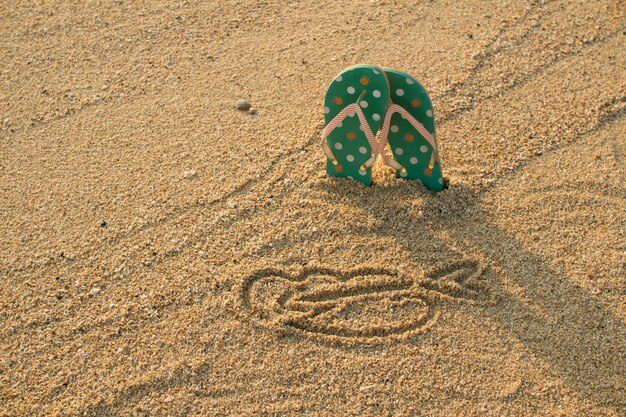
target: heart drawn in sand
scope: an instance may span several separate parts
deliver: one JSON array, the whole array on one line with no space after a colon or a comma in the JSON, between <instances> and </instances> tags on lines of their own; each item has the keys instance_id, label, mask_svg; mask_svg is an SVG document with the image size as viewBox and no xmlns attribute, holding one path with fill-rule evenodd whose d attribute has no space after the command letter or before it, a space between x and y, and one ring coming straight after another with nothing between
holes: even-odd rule
<instances>
[{"instance_id":1,"label":"heart drawn in sand","mask_svg":"<svg viewBox=\"0 0 626 417\"><path fill-rule=\"evenodd\" d=\"M490 298L483 279L485 267L477 260L462 260L429 270L419 277L412 277L391 269L371 268L359 268L346 271L330 268L305 268L296 273L275 269L258 270L243 282L241 295L244 306L250 310L252 315L267 327L281 331L287 330L306 336L312 336L332 341L352 341L358 343L379 343L384 341L409 337L430 329L436 322L440 312L438 308L446 303L460 302L476 304L488 302Z\"/></svg>"}]
</instances>

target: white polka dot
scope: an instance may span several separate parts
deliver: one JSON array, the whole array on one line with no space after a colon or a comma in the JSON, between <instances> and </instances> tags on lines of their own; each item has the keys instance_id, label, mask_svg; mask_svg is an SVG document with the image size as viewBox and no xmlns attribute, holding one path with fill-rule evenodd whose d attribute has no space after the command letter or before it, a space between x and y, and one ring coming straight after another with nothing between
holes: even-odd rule
<instances>
[{"instance_id":1,"label":"white polka dot","mask_svg":"<svg viewBox=\"0 0 626 417\"><path fill-rule=\"evenodd\" d=\"M346 157L347 161L352 162L355 160L354 156L352 155L347 155Z\"/></svg>"},{"instance_id":2,"label":"white polka dot","mask_svg":"<svg viewBox=\"0 0 626 417\"><path fill-rule=\"evenodd\" d=\"M367 101L361 101L360 104L361 107L366 108L368 107L368 105Z\"/></svg>"},{"instance_id":3,"label":"white polka dot","mask_svg":"<svg viewBox=\"0 0 626 417\"><path fill-rule=\"evenodd\" d=\"M343 126L343 123L341 122L336 126L340 128Z\"/></svg>"},{"instance_id":4,"label":"white polka dot","mask_svg":"<svg viewBox=\"0 0 626 417\"><path fill-rule=\"evenodd\" d=\"M373 69L373 73L376 74L380 74L378 73L380 72L375 69Z\"/></svg>"},{"instance_id":5,"label":"white polka dot","mask_svg":"<svg viewBox=\"0 0 626 417\"><path fill-rule=\"evenodd\" d=\"M330 111L330 109L329 108L325 106L324 109L324 114L328 114Z\"/></svg>"},{"instance_id":6,"label":"white polka dot","mask_svg":"<svg viewBox=\"0 0 626 417\"><path fill-rule=\"evenodd\" d=\"M341 82L342 80L342 76L340 75L338 76L337 76L335 80L338 82Z\"/></svg>"},{"instance_id":7,"label":"white polka dot","mask_svg":"<svg viewBox=\"0 0 626 417\"><path fill-rule=\"evenodd\" d=\"M359 125L359 129L362 131L364 131L363 125L361 125L363 124Z\"/></svg>"},{"instance_id":8,"label":"white polka dot","mask_svg":"<svg viewBox=\"0 0 626 417\"><path fill-rule=\"evenodd\" d=\"M396 133L400 130L399 129L397 125L392 125L390 129L392 131L390 132Z\"/></svg>"},{"instance_id":9,"label":"white polka dot","mask_svg":"<svg viewBox=\"0 0 626 417\"><path fill-rule=\"evenodd\" d=\"M415 165L416 163L417 165L418 159L415 157L411 157L410 159L410 163Z\"/></svg>"},{"instance_id":10,"label":"white polka dot","mask_svg":"<svg viewBox=\"0 0 626 417\"><path fill-rule=\"evenodd\" d=\"M429 148L425 145L423 145L420 147L420 151L423 153L426 153L428 149Z\"/></svg>"},{"instance_id":11,"label":"white polka dot","mask_svg":"<svg viewBox=\"0 0 626 417\"><path fill-rule=\"evenodd\" d=\"M415 82L411 79L410 78L406 78L406 80L407 84L411 85L412 84Z\"/></svg>"},{"instance_id":12,"label":"white polka dot","mask_svg":"<svg viewBox=\"0 0 626 417\"><path fill-rule=\"evenodd\" d=\"M402 155L403 153L403 149L401 148L397 148L396 147L395 152L398 155Z\"/></svg>"},{"instance_id":13,"label":"white polka dot","mask_svg":"<svg viewBox=\"0 0 626 417\"><path fill-rule=\"evenodd\" d=\"M397 89L396 91L396 95L399 96L403 96L404 94L404 90L400 89Z\"/></svg>"},{"instance_id":14,"label":"white polka dot","mask_svg":"<svg viewBox=\"0 0 626 417\"><path fill-rule=\"evenodd\" d=\"M380 119L380 115L375 113L372 116L373 120L375 121L379 121Z\"/></svg>"},{"instance_id":15,"label":"white polka dot","mask_svg":"<svg viewBox=\"0 0 626 417\"><path fill-rule=\"evenodd\" d=\"M363 146L359 147L359 152L362 154L366 154L367 152L367 148Z\"/></svg>"},{"instance_id":16,"label":"white polka dot","mask_svg":"<svg viewBox=\"0 0 626 417\"><path fill-rule=\"evenodd\" d=\"M401 118L404 119L406 119L406 115L405 114L401 114Z\"/></svg>"},{"instance_id":17,"label":"white polka dot","mask_svg":"<svg viewBox=\"0 0 626 417\"><path fill-rule=\"evenodd\" d=\"M354 94L355 92L355 88L351 86L347 88L347 92L350 94Z\"/></svg>"},{"instance_id":18,"label":"white polka dot","mask_svg":"<svg viewBox=\"0 0 626 417\"><path fill-rule=\"evenodd\" d=\"M351 112L353 113L348 114L348 117L354 117L355 116L355 112Z\"/></svg>"},{"instance_id":19,"label":"white polka dot","mask_svg":"<svg viewBox=\"0 0 626 417\"><path fill-rule=\"evenodd\" d=\"M428 111L427 109L426 115L429 117L433 117L433 113L431 109L429 109Z\"/></svg>"},{"instance_id":20,"label":"white polka dot","mask_svg":"<svg viewBox=\"0 0 626 417\"><path fill-rule=\"evenodd\" d=\"M336 148L334 149L341 150L343 148L342 144L338 142L339 143L335 143L334 147Z\"/></svg>"},{"instance_id":21,"label":"white polka dot","mask_svg":"<svg viewBox=\"0 0 626 417\"><path fill-rule=\"evenodd\" d=\"M366 175L367 171L365 170L359 170L359 174L363 176Z\"/></svg>"},{"instance_id":22,"label":"white polka dot","mask_svg":"<svg viewBox=\"0 0 626 417\"><path fill-rule=\"evenodd\" d=\"M407 172L406 171L404 172L401 171L400 174L401 177L405 177L407 176Z\"/></svg>"},{"instance_id":23,"label":"white polka dot","mask_svg":"<svg viewBox=\"0 0 626 417\"><path fill-rule=\"evenodd\" d=\"M377 98L381 97L381 92L378 90L374 90L373 93L372 93L375 98Z\"/></svg>"},{"instance_id":24,"label":"white polka dot","mask_svg":"<svg viewBox=\"0 0 626 417\"><path fill-rule=\"evenodd\" d=\"M443 185L444 181L443 182L443 178L439 178L438 182L439 182L440 185Z\"/></svg>"},{"instance_id":25,"label":"white polka dot","mask_svg":"<svg viewBox=\"0 0 626 417\"><path fill-rule=\"evenodd\" d=\"M351 176L347 176L347 178L352 180L355 179Z\"/></svg>"}]
</instances>

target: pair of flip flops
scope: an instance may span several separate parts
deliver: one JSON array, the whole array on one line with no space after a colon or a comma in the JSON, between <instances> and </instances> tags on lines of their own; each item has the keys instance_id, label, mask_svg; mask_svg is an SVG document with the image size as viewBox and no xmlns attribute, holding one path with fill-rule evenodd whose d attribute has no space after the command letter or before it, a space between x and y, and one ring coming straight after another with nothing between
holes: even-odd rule
<instances>
[{"instance_id":1,"label":"pair of flip flops","mask_svg":"<svg viewBox=\"0 0 626 417\"><path fill-rule=\"evenodd\" d=\"M396 177L419 181L428 189L435 192L443 190L446 184L442 175L435 132L434 116L431 101L425 89L411 76L399 71L366 65L356 65L345 70L335 77L328 90L324 102L325 126L321 145L327 157L327 172L329 176L350 178L371 186L371 168L380 154L385 162L396 170ZM382 152L389 143L393 157L388 157Z\"/></svg>"}]
</instances>

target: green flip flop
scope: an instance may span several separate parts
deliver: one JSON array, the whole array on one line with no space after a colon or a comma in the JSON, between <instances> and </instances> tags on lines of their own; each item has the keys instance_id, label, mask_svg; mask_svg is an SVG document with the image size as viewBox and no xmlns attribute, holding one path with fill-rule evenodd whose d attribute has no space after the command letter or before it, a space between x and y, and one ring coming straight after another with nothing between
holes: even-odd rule
<instances>
[{"instance_id":1,"label":"green flip flop","mask_svg":"<svg viewBox=\"0 0 626 417\"><path fill-rule=\"evenodd\" d=\"M324 102L325 128L322 137L322 147L328 159L326 168L328 176L339 177L345 177L359 181L367 185L371 185L371 167L382 150L375 136L382 125L389 98L389 87L383 70L374 66L362 65L356 65L345 70L335 77L328 89Z\"/></svg>"},{"instance_id":2,"label":"green flip flop","mask_svg":"<svg viewBox=\"0 0 626 417\"><path fill-rule=\"evenodd\" d=\"M383 144L389 143L393 155L393 159L384 156L385 162L396 169L396 177L420 181L428 189L435 192L442 191L447 185L443 177L438 152L438 146L435 135L435 122L431 101L425 89L413 77L400 71L384 69L390 88L390 96L391 102L387 110L381 134L381 140Z\"/></svg>"}]
</instances>

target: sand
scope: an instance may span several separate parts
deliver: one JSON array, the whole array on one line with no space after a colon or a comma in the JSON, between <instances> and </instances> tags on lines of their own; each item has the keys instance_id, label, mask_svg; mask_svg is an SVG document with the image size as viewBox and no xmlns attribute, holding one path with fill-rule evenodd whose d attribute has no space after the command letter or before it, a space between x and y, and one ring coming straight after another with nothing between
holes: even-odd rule
<instances>
[{"instance_id":1,"label":"sand","mask_svg":"<svg viewBox=\"0 0 626 417\"><path fill-rule=\"evenodd\" d=\"M0 14L0 416L222 415L365 416L622 416L626 414L626 290L625 249L626 18L624 1L450 1L284 2L272 0L195 2L2 2ZM443 167L451 188L434 196L417 184L399 180L379 161L374 168L374 186L327 178L320 143L323 95L334 74L357 62L405 70L425 85L433 99ZM241 97L258 110L254 116L234 108Z\"/></svg>"}]
</instances>

